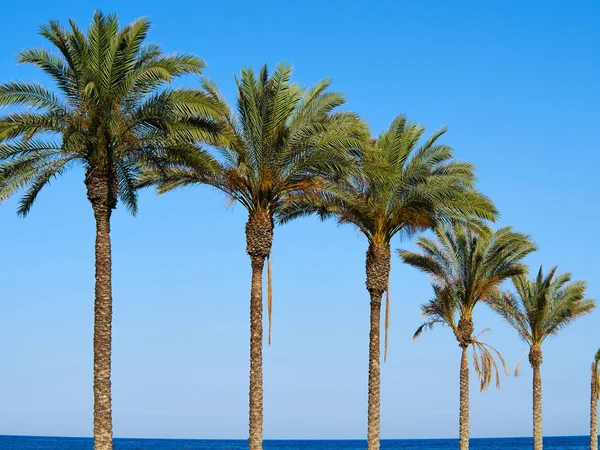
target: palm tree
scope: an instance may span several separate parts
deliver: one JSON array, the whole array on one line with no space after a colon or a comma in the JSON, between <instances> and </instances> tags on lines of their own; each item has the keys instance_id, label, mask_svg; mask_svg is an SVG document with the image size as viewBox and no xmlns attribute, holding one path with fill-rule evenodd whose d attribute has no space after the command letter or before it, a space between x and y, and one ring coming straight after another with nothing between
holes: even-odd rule
<instances>
[{"instance_id":1,"label":"palm tree","mask_svg":"<svg viewBox=\"0 0 600 450\"><path fill-rule=\"evenodd\" d=\"M184 54L165 56L157 45L144 43L151 24L145 19L140 19L120 29L116 15L106 15L97 11L86 34L71 19L69 31L54 20L40 28L40 34L54 46L54 51L42 48L26 49L18 55L19 62L34 64L50 77L56 88L52 90L36 83L14 81L0 85L0 107L29 107L23 112L12 112L0 116L0 203L22 189L26 189L18 207L18 214L26 217L42 188L74 166L80 165L85 169L84 181L96 222L95 266L94 365L94 445L96 450L112 449L111 386L111 334L112 312L110 219L119 199L132 214L137 212L137 197L134 187L140 168L146 162L155 165L154 161L166 153L185 154L195 148L194 142L218 131L209 115L213 109L210 99L195 89L163 89L173 78L187 74L199 74L204 66L203 61L192 55Z\"/></svg>"},{"instance_id":2,"label":"palm tree","mask_svg":"<svg viewBox=\"0 0 600 450\"><path fill-rule=\"evenodd\" d=\"M451 226L435 229L436 241L422 236L417 243L420 252L400 250L399 254L403 262L428 273L433 279L434 298L421 307L426 322L419 327L414 335L415 340L425 329L429 329L438 324L448 326L457 340L462 351L460 370L460 399L459 432L461 450L469 450L469 366L467 350L470 345L473 349L473 358L475 370L481 381L480 391L487 389L495 373L497 387L499 387L499 372L492 353L497 354L506 371L506 366L500 353L492 347L482 342L474 334L473 311L478 302L484 301L497 292L504 280L526 272L526 266L520 261L536 248L527 235L515 232L509 227L502 228L494 232L485 228L475 231L461 223L456 223Z\"/></svg>"},{"instance_id":3,"label":"palm tree","mask_svg":"<svg viewBox=\"0 0 600 450\"><path fill-rule=\"evenodd\" d=\"M595 355L591 370L591 403L590 426L590 450L598 450L598 419L597 412L598 400L600 400L600 372L599 368L600 364L600 348Z\"/></svg>"},{"instance_id":4,"label":"palm tree","mask_svg":"<svg viewBox=\"0 0 600 450\"><path fill-rule=\"evenodd\" d=\"M206 158L204 154L193 160L172 161L169 168L147 172L140 186L156 185L159 194L184 185L207 184L227 194L232 202L237 201L248 210L248 218L245 229L248 255L251 263L250 324L250 384L249 445L251 450L262 449L263 397L262 371L263 321L262 289L264 262L270 257L274 227L282 209L289 199L300 193L308 193L320 189L324 182L343 173L352 161L349 150L361 144L367 129L354 113L336 111L345 102L343 94L327 91L331 80L323 80L307 90L291 82L292 68L287 65L279 65L270 75L265 64L258 75L251 69L245 69L236 81L238 90L237 115L229 110L225 101L212 83L205 81L203 87L210 97L227 112L222 118L225 138L211 143L219 153L216 159ZM271 297L268 285L269 341L271 325Z\"/></svg>"},{"instance_id":5,"label":"palm tree","mask_svg":"<svg viewBox=\"0 0 600 450\"><path fill-rule=\"evenodd\" d=\"M557 268L553 267L545 276L541 266L537 276L534 280L529 280L526 276L522 275L511 278L517 293L505 292L494 296L489 303L517 332L520 337L529 345L529 361L533 370L533 420L534 450L542 450L543 446L542 431L542 385L540 367L543 361L541 344L550 336L554 336L578 318L591 312L595 307L595 301L591 299L585 299L586 285L585 281L576 281L571 283L571 273L556 275Z\"/></svg>"},{"instance_id":6,"label":"palm tree","mask_svg":"<svg viewBox=\"0 0 600 450\"><path fill-rule=\"evenodd\" d=\"M366 287L370 295L368 426L368 450L374 450L380 447L380 324L381 306L383 294L388 291L390 271L390 244L393 237L399 233L409 235L434 227L438 223L456 218L473 217L493 220L497 213L491 201L473 189L474 179L474 167L470 164L452 160L452 148L437 142L446 129L435 132L419 146L424 130L423 126L408 122L404 115L400 115L392 123L389 129L384 132L367 148L359 149L355 157L357 169L354 173L314 195L300 194L288 204L281 217L284 222L300 215L316 213L322 218L335 217L340 224L352 224L362 232L369 242L366 257ZM386 311L386 332L389 317ZM389 312L389 295L386 295L388 307Z\"/></svg>"}]
</instances>

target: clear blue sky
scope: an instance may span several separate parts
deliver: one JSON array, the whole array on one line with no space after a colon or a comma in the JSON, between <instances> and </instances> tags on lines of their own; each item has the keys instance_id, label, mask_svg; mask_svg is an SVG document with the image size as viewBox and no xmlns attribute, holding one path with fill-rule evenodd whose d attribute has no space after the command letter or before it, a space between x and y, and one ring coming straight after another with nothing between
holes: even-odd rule
<instances>
[{"instance_id":1,"label":"clear blue sky","mask_svg":"<svg viewBox=\"0 0 600 450\"><path fill-rule=\"evenodd\" d=\"M231 100L235 98L233 76L244 66L293 62L296 80L307 85L329 75L337 89L347 93L349 107L363 115L377 134L401 111L432 129L449 126L444 142L456 147L456 155L477 165L481 189L493 198L502 214L501 222L533 235L541 249L527 260L535 267L556 265L589 282L589 296L600 298L597 194L600 190L598 134L600 123L600 4L596 1L429 1L349 2L343 1L263 2L129 1L99 1L104 12L116 12L124 23L146 14L153 22L150 40L162 44L165 50L194 52L207 60L206 75L216 80ZM132 218L120 207L113 216L114 272L114 347L113 368L115 436L219 438L247 436L249 269L244 236L245 211L240 206L226 209L223 195L199 187L157 197L150 191L141 196L139 217ZM85 196L81 171L75 170L43 192L27 219L16 218L16 200L0 206L0 434L91 435L92 423L93 217ZM364 288L364 239L354 230L306 218L277 229L273 251L274 293L273 345L264 352L265 438L350 438L366 436L368 320L368 296ZM431 296L427 277L393 259L390 355L382 371L382 437L387 438L457 436L459 348L447 328L433 330L414 343L410 337L420 322L419 305ZM544 422L546 434L584 434L588 431L589 369L593 353L600 344L599 312L580 321L544 346ZM0 17L0 79L46 80L35 69L15 65L15 53L43 43L36 29L51 18L89 24L95 4L79 1L7 2ZM520 378L503 378L501 389L479 394L476 379L472 383L472 436L531 435L531 373L527 365ZM511 330L482 307L476 312L476 328L492 327L488 340L502 351L512 368L526 349ZM412 245L395 241L394 247Z\"/></svg>"}]
</instances>

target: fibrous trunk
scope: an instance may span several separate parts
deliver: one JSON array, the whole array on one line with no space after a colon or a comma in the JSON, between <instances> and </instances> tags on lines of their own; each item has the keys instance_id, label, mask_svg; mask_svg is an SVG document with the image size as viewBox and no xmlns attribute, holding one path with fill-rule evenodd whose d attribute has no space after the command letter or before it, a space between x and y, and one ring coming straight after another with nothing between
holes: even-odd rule
<instances>
[{"instance_id":1,"label":"fibrous trunk","mask_svg":"<svg viewBox=\"0 0 600 450\"><path fill-rule=\"evenodd\" d=\"M111 256L110 223L111 212L116 203L115 193L109 177L89 170L86 176L87 194L93 208L96 224L95 257L95 287L93 351L94 355L94 425L93 429L95 450L113 450L112 433L111 383L112 309Z\"/></svg>"},{"instance_id":2,"label":"fibrous trunk","mask_svg":"<svg viewBox=\"0 0 600 450\"><path fill-rule=\"evenodd\" d=\"M460 450L469 450L469 372L467 346L461 344L462 354L460 369L460 401L459 424L459 432Z\"/></svg>"},{"instance_id":3,"label":"fibrous trunk","mask_svg":"<svg viewBox=\"0 0 600 450\"><path fill-rule=\"evenodd\" d=\"M377 245L371 244L367 252L366 261L366 270L367 278L366 285L370 295L370 322L369 345L369 381L368 404L368 450L378 450L380 446L380 344L381 322L381 303L383 294L388 288L390 268L390 252L389 245Z\"/></svg>"},{"instance_id":4,"label":"fibrous trunk","mask_svg":"<svg viewBox=\"0 0 600 450\"><path fill-rule=\"evenodd\" d=\"M600 387L598 384L598 369L596 363L592 367L591 389L590 430L590 450L598 450L598 418L597 413L598 395L598 391Z\"/></svg>"},{"instance_id":5,"label":"fibrous trunk","mask_svg":"<svg viewBox=\"0 0 600 450\"><path fill-rule=\"evenodd\" d=\"M262 450L263 402L262 346L263 342L263 326L262 283L264 263L270 253L273 237L273 221L268 213L251 213L246 226L247 252L250 256L252 272L250 303L250 380L249 403L249 450Z\"/></svg>"},{"instance_id":6,"label":"fibrous trunk","mask_svg":"<svg viewBox=\"0 0 600 450\"><path fill-rule=\"evenodd\" d=\"M540 367L543 362L541 348L534 347L530 349L529 359L533 370L533 424L534 446L534 450L543 450L542 420L542 385Z\"/></svg>"}]
</instances>

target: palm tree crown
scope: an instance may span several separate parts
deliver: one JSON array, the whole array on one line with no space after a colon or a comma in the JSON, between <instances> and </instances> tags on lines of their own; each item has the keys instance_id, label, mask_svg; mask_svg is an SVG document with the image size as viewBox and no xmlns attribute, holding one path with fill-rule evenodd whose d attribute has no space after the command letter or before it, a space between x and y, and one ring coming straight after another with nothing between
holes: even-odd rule
<instances>
[{"instance_id":1,"label":"palm tree crown","mask_svg":"<svg viewBox=\"0 0 600 450\"><path fill-rule=\"evenodd\" d=\"M310 192L322 185L323 180L341 172L349 163L349 149L359 146L366 129L355 113L335 111L346 102L342 93L327 91L332 81L325 79L308 89L291 82L292 67L280 64L270 75L265 64L258 75L251 69L245 69L236 80L238 89L237 114L233 113L214 84L207 80L203 82L204 92L225 112L221 117L224 137L211 141L218 153L214 158L203 152L198 159L173 162L170 169L145 173L143 185L156 185L159 192L163 193L177 187L193 184L208 184L224 192L244 206L252 216L265 214L273 218L277 217L284 205L298 193Z\"/></svg>"},{"instance_id":2,"label":"palm tree crown","mask_svg":"<svg viewBox=\"0 0 600 450\"><path fill-rule=\"evenodd\" d=\"M474 169L471 164L452 160L452 147L438 143L438 139L446 132L445 128L435 132L426 140L420 144L425 128L418 124L409 122L403 114L394 120L389 129L383 132L373 143L372 148L360 148L356 156L357 172L331 186L319 196L297 198L295 202L289 204L282 216L284 220L303 214L318 213L322 218L334 217L342 224L349 223L355 226L374 244L387 244L399 232L410 234L432 227L436 222L458 217L474 217L493 220L497 213L491 201L474 189Z\"/></svg>"},{"instance_id":3,"label":"palm tree crown","mask_svg":"<svg viewBox=\"0 0 600 450\"><path fill-rule=\"evenodd\" d=\"M504 227L494 232L485 226L476 231L469 226L461 223L434 229L436 241L426 237L420 237L417 246L421 252L399 251L400 256L404 262L429 274L433 279L434 299L422 307L423 315L428 320L415 332L415 338L419 336L423 330L438 324L447 325L452 331L461 345L467 346L473 343L473 311L478 302L489 300L500 291L501 284L507 279L527 272L527 268L522 259L537 248L527 235L513 231L511 227Z\"/></svg>"},{"instance_id":4,"label":"palm tree crown","mask_svg":"<svg viewBox=\"0 0 600 450\"><path fill-rule=\"evenodd\" d=\"M557 267L553 267L545 276L541 266L537 275L532 281L522 274L512 278L516 293L506 292L493 296L489 304L516 330L519 336L531 347L530 360L534 366L542 363L541 346L545 339L558 333L577 319L589 313L595 308L596 304L594 300L585 298L586 284L583 280L571 282L571 273L556 274Z\"/></svg>"},{"instance_id":5,"label":"palm tree crown","mask_svg":"<svg viewBox=\"0 0 600 450\"><path fill-rule=\"evenodd\" d=\"M187 152L197 139L214 132L214 124L210 119L213 109L209 98L195 89L161 89L174 78L189 73L200 74L205 62L190 54L162 55L159 45L143 43L151 25L145 18L119 29L117 17L96 12L86 34L71 19L70 30L64 30L57 21L41 27L40 34L50 41L57 51L38 48L25 50L18 55L19 62L35 65L51 78L58 90L52 91L37 83L13 81L0 85L0 106L26 106L27 111L10 113L0 117L0 159L0 202L22 188L27 188L18 208L19 215L27 215L41 188L79 162L86 170L86 181L89 196L98 176L109 178L109 190L104 194L111 210L119 198L133 214L137 209L135 182L141 163L154 161L165 152Z\"/></svg>"}]
</instances>

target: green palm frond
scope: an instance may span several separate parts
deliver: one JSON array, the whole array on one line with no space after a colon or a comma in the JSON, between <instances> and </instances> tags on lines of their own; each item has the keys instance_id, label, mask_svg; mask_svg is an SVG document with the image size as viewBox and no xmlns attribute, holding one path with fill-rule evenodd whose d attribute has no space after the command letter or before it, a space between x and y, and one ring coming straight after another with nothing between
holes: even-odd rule
<instances>
[{"instance_id":1,"label":"green palm frond","mask_svg":"<svg viewBox=\"0 0 600 450\"><path fill-rule=\"evenodd\" d=\"M473 311L478 302L492 301L498 294L502 283L516 274L524 273L527 269L521 262L524 257L537 248L528 236L514 231L509 226L493 231L488 227L472 229L470 225L464 221L457 221L434 229L435 239L420 237L417 243L418 251L399 250L399 255L404 262L426 273L431 277L434 296L432 300L420 307L426 322L419 327L414 337L418 337L424 329L432 328L435 324L448 325L462 348L472 347L474 368L481 382L480 391L486 390L495 376L497 386L499 386L499 370L495 358L499 359L506 373L506 364L502 356L496 349L478 339L489 330L484 330L477 335L473 335Z\"/></svg>"},{"instance_id":2,"label":"green palm frond","mask_svg":"<svg viewBox=\"0 0 600 450\"><path fill-rule=\"evenodd\" d=\"M193 114L212 115L218 118L214 123L215 131L211 139L205 136L203 141L211 144L215 150L214 158L208 162L205 157L196 161L167 159L159 170L149 169L142 174L140 185L154 185L162 193L180 186L192 184L207 184L224 192L232 199L239 202L250 212L265 211L275 218L283 219L282 213L305 197L315 198L329 182L347 173L353 161L352 152L365 141L366 127L356 114L336 111L345 101L342 94L328 91L331 81L325 80L306 90L292 81L292 66L279 64L271 74L265 65L257 74L252 68L244 69L236 80L238 90L237 107L235 112L228 104L214 83L204 78L202 84L202 105L211 104L211 110L192 110Z\"/></svg>"},{"instance_id":3,"label":"green palm frond","mask_svg":"<svg viewBox=\"0 0 600 450\"><path fill-rule=\"evenodd\" d=\"M439 227L434 230L436 240L421 236L417 243L418 252L399 250L399 255L404 262L430 275L434 282L434 288L439 292L452 293L456 298L452 305L461 316L469 320L478 301L490 301L499 291L500 285L507 279L526 272L526 268L520 261L537 248L527 235L513 231L511 227L505 227L493 232L489 228L481 231L475 231L463 223L455 223L451 225ZM447 302L445 298L438 300Z\"/></svg>"},{"instance_id":4,"label":"green palm frond","mask_svg":"<svg viewBox=\"0 0 600 450\"><path fill-rule=\"evenodd\" d=\"M52 45L52 49L36 48L23 50L18 56L19 63L34 65L50 77L54 87L21 81L12 81L0 85L0 106L17 108L16 112L0 115L0 203L19 191L25 190L18 211L22 216L27 214L41 189L75 164L105 174L106 179L114 180L118 197L133 214L137 211L137 186L140 173L146 167L159 167L168 153L174 159L197 158L198 142L221 142L220 105L201 90L164 88L175 78L187 74L200 74L205 65L201 59L189 54L163 55L158 45L145 43L150 26L149 20L143 18L121 28L115 15L106 15L97 10L89 28L84 33L72 19L67 30L54 20L40 28L40 34ZM207 163L207 170L215 166Z\"/></svg>"},{"instance_id":5,"label":"green palm frond","mask_svg":"<svg viewBox=\"0 0 600 450\"><path fill-rule=\"evenodd\" d=\"M405 115L400 115L392 123L371 145L366 145L366 129L362 137L353 142L343 141L337 145L351 146L355 151L352 165L354 169L327 183L320 192L294 196L293 201L283 207L278 217L280 221L285 222L299 216L315 213L322 217L335 217L341 225L347 223L357 227L372 242L389 243L396 234L412 235L422 230L435 227L438 223L469 219L493 220L497 213L491 201L473 189L474 176L473 167L469 164L453 160L451 148L437 141L445 132L445 128L435 132L421 143L425 129L417 123L409 122Z\"/></svg>"},{"instance_id":6,"label":"green palm frond","mask_svg":"<svg viewBox=\"0 0 600 450\"><path fill-rule=\"evenodd\" d=\"M547 337L555 335L578 318L590 313L597 306L594 300L585 298L586 288L586 283L582 281L571 282L571 274L567 273L557 275L555 266L545 276L541 266L537 275L534 279L530 279L523 275L512 276L515 293L507 292L497 294L489 302L493 309L497 312L516 330L520 337L532 347L539 347Z\"/></svg>"}]
</instances>

